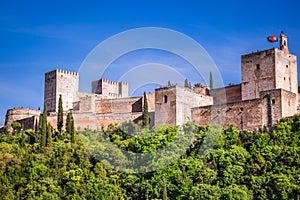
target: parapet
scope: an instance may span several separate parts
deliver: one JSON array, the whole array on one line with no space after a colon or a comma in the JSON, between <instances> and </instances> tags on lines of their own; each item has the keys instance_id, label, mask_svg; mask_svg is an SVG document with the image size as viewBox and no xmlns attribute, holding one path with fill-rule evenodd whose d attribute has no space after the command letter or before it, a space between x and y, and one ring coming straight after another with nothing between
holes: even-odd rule
<instances>
[{"instance_id":1,"label":"parapet","mask_svg":"<svg viewBox=\"0 0 300 200\"><path fill-rule=\"evenodd\" d=\"M49 72L46 72L45 75L56 74L62 74L76 76L80 75L76 72L69 71L67 70L60 69L56 69Z\"/></svg>"},{"instance_id":2,"label":"parapet","mask_svg":"<svg viewBox=\"0 0 300 200\"><path fill-rule=\"evenodd\" d=\"M7 110L7 116L10 115L35 115L39 116L41 111L39 110L37 110L29 108L14 108Z\"/></svg>"},{"instance_id":3,"label":"parapet","mask_svg":"<svg viewBox=\"0 0 300 200\"><path fill-rule=\"evenodd\" d=\"M38 119L38 118L40 115L40 110L36 110L29 108L14 108L12 109L7 110L7 112L5 121L5 125L7 129L7 131L11 131L11 129L10 124L14 121L19 121L23 120L24 123L27 120L24 120L33 117ZM34 126L30 127L30 128L34 129L35 128ZM35 123L34 121L33 125ZM27 125L26 127L28 128Z\"/></svg>"},{"instance_id":4,"label":"parapet","mask_svg":"<svg viewBox=\"0 0 300 200\"><path fill-rule=\"evenodd\" d=\"M271 49L260 51L254 52L240 56L242 57L242 60L247 58L251 58L255 56L269 56L273 54L274 56L275 52L275 49L277 48L273 48Z\"/></svg>"},{"instance_id":5,"label":"parapet","mask_svg":"<svg viewBox=\"0 0 300 200\"><path fill-rule=\"evenodd\" d=\"M103 78L102 78L98 81L102 81L104 83L106 83L112 85L118 85L119 84L128 85L128 83L126 82L117 82L113 81ZM92 81L95 82L99 80L97 80L96 81Z\"/></svg>"}]
</instances>

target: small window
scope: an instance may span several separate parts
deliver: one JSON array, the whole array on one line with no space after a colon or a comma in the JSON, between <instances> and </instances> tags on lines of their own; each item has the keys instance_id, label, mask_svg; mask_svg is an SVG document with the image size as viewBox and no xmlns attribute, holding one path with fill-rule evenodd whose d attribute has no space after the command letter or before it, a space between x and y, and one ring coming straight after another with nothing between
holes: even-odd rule
<instances>
[{"instance_id":1,"label":"small window","mask_svg":"<svg viewBox=\"0 0 300 200\"><path fill-rule=\"evenodd\" d=\"M165 102L163 103L167 103L168 99L167 95L164 95L163 101Z\"/></svg>"},{"instance_id":2,"label":"small window","mask_svg":"<svg viewBox=\"0 0 300 200\"><path fill-rule=\"evenodd\" d=\"M284 79L285 80L286 80L285 76Z\"/></svg>"},{"instance_id":3,"label":"small window","mask_svg":"<svg viewBox=\"0 0 300 200\"><path fill-rule=\"evenodd\" d=\"M256 64L256 69L259 70L260 70L260 64Z\"/></svg>"},{"instance_id":4,"label":"small window","mask_svg":"<svg viewBox=\"0 0 300 200\"><path fill-rule=\"evenodd\" d=\"M290 66L286 65L286 69L287 68Z\"/></svg>"},{"instance_id":5,"label":"small window","mask_svg":"<svg viewBox=\"0 0 300 200\"><path fill-rule=\"evenodd\" d=\"M241 106L240 111L243 111L245 109L242 107Z\"/></svg>"},{"instance_id":6,"label":"small window","mask_svg":"<svg viewBox=\"0 0 300 200\"><path fill-rule=\"evenodd\" d=\"M275 99L272 99L272 104L275 104Z\"/></svg>"},{"instance_id":7,"label":"small window","mask_svg":"<svg viewBox=\"0 0 300 200\"><path fill-rule=\"evenodd\" d=\"M63 75L60 76L63 77Z\"/></svg>"}]
</instances>

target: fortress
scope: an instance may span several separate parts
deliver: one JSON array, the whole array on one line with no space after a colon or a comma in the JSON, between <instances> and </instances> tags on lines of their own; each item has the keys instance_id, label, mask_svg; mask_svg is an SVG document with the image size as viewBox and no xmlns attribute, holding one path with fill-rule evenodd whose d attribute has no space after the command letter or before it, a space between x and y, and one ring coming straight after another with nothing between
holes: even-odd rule
<instances>
[{"instance_id":1,"label":"fortress","mask_svg":"<svg viewBox=\"0 0 300 200\"><path fill-rule=\"evenodd\" d=\"M283 117L289 117L298 113L299 102L298 97L298 80L297 57L289 52L287 36L281 32L280 37L280 49L274 48L245 55L241 57L242 80L241 84L230 86L223 88L211 89L207 87L197 87L193 89L177 86L163 87L156 89L154 93L148 93L147 96L150 119L150 126L161 124L172 125L181 125L189 121L193 121L199 125L218 123L225 127L232 123L239 130L256 130L265 126L269 128ZM96 130L107 126L112 123L121 123L130 120L139 124L142 118L143 97L128 97L128 84L124 82L114 82L103 78L92 82L92 89L91 93L78 92L78 84L79 74L74 72L59 70L53 70L45 74L45 81L44 98L48 113L48 120L54 128L56 125L59 95L62 95L64 111L72 110L76 129L83 130L87 128ZM15 120L19 121L24 129L31 128L35 130L40 111L36 110L18 108L8 110L5 124L7 128Z\"/></svg>"}]
</instances>

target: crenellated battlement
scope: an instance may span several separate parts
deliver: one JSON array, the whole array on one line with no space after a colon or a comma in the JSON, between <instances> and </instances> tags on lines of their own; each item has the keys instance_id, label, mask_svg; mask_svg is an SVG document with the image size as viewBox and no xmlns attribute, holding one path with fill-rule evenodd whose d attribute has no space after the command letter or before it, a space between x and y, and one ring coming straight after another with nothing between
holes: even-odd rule
<instances>
[{"instance_id":1,"label":"crenellated battlement","mask_svg":"<svg viewBox=\"0 0 300 200\"><path fill-rule=\"evenodd\" d=\"M78 73L76 72L69 71L67 70L57 69L57 72L60 74L70 75L74 76L78 76Z\"/></svg>"},{"instance_id":2,"label":"crenellated battlement","mask_svg":"<svg viewBox=\"0 0 300 200\"><path fill-rule=\"evenodd\" d=\"M94 81L92 83L92 93L99 94L101 94L103 98L119 98L128 97L128 83L126 82L118 82L112 81L104 78L100 78L102 79Z\"/></svg>"},{"instance_id":3,"label":"crenellated battlement","mask_svg":"<svg viewBox=\"0 0 300 200\"><path fill-rule=\"evenodd\" d=\"M77 77L78 76L78 72L74 72L67 70L60 69L57 69L53 70L49 72L45 73L45 76L50 75L61 74L75 76Z\"/></svg>"},{"instance_id":4,"label":"crenellated battlement","mask_svg":"<svg viewBox=\"0 0 300 200\"><path fill-rule=\"evenodd\" d=\"M117 82L113 81L103 78L101 78L100 81L102 80L103 83L106 83L112 85L116 85L120 84L124 85L128 85L128 83L126 82Z\"/></svg>"}]
</instances>

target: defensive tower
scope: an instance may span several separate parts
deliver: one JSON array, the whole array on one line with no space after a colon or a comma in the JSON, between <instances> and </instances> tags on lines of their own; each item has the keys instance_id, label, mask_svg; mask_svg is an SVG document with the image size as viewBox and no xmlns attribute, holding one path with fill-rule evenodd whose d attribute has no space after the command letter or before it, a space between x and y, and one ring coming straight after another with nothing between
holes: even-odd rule
<instances>
[{"instance_id":1,"label":"defensive tower","mask_svg":"<svg viewBox=\"0 0 300 200\"><path fill-rule=\"evenodd\" d=\"M242 100L256 99L260 97L260 92L276 89L283 89L290 92L294 93L298 100L298 84L297 63L297 59L295 55L289 53L287 37L284 33L280 33L280 49L275 48L263 51L261 51L245 55L242 56Z\"/></svg>"},{"instance_id":2,"label":"defensive tower","mask_svg":"<svg viewBox=\"0 0 300 200\"><path fill-rule=\"evenodd\" d=\"M49 112L57 112L58 110L58 104L59 96L62 95L63 103L63 110L66 111L70 109L73 109L74 96L78 91L78 73L64 70L57 69L52 71L45 73L45 81L44 96L44 100L46 104L48 113Z\"/></svg>"}]
</instances>

